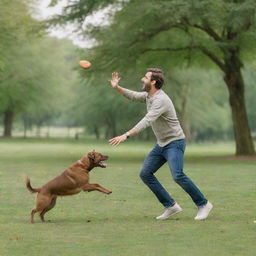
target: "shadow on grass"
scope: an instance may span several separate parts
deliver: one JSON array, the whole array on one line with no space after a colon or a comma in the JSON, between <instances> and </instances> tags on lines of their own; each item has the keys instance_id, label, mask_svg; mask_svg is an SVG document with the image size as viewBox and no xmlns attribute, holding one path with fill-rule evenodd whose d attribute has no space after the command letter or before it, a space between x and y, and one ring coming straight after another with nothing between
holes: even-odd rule
<instances>
[{"instance_id":1,"label":"shadow on grass","mask_svg":"<svg viewBox=\"0 0 256 256\"><path fill-rule=\"evenodd\" d=\"M158 223L173 222L179 221L184 218L180 217L173 217L163 221L156 220L154 215L146 216L145 214L144 216L140 215L139 216L132 213L129 213L129 215L122 215L111 217L100 216L94 217L85 217L87 216L82 217L62 218L53 218L45 219L45 222L41 222L40 219L35 219L35 224L31 224L28 220L27 222L28 224L35 225L39 224L43 225L47 225L52 224L52 225L71 224L84 224L88 225L93 224L104 224L116 222L126 223L129 222L149 222L149 221Z\"/></svg>"}]
</instances>

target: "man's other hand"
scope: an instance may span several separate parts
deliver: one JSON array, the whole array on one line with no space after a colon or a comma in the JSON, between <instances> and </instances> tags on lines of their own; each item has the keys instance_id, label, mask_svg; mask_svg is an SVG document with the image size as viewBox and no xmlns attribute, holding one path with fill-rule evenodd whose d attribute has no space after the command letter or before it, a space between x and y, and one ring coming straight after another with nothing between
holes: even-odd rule
<instances>
[{"instance_id":1,"label":"man's other hand","mask_svg":"<svg viewBox=\"0 0 256 256\"><path fill-rule=\"evenodd\" d=\"M113 145L111 146L116 146L120 144L122 142L126 140L127 140L127 136L128 135L124 134L123 135L115 137L109 140L109 144Z\"/></svg>"}]
</instances>

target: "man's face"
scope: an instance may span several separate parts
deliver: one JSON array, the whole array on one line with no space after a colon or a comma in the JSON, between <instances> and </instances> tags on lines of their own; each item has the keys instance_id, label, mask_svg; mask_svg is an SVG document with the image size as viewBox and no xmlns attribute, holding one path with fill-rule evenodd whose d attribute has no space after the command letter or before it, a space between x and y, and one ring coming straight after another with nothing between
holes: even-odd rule
<instances>
[{"instance_id":1,"label":"man's face","mask_svg":"<svg viewBox=\"0 0 256 256\"><path fill-rule=\"evenodd\" d=\"M141 80L142 84L142 91L150 92L148 91L150 91L152 87L155 82L156 81L151 81L152 72L147 72Z\"/></svg>"}]
</instances>

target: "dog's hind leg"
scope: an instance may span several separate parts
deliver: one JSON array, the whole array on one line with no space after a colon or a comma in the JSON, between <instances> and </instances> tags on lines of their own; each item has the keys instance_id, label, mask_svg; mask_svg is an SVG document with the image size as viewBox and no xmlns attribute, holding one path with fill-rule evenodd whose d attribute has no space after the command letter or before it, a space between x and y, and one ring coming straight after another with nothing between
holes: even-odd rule
<instances>
[{"instance_id":1,"label":"dog's hind leg","mask_svg":"<svg viewBox=\"0 0 256 256\"><path fill-rule=\"evenodd\" d=\"M47 207L40 213L40 217L43 222L45 222L44 215L44 214L50 210L54 207L56 203L57 197L53 197L51 202L49 206Z\"/></svg>"},{"instance_id":2,"label":"dog's hind leg","mask_svg":"<svg viewBox=\"0 0 256 256\"><path fill-rule=\"evenodd\" d=\"M46 194L44 194L38 193L37 195L36 204L36 208L32 210L31 215L30 223L34 223L34 217L35 213L39 212L40 214L41 215L44 210L48 208L51 204L52 200L52 197Z\"/></svg>"},{"instance_id":3,"label":"dog's hind leg","mask_svg":"<svg viewBox=\"0 0 256 256\"><path fill-rule=\"evenodd\" d=\"M34 208L31 212L31 216L30 221L33 225L34 222L34 214L38 211L35 209Z\"/></svg>"},{"instance_id":4,"label":"dog's hind leg","mask_svg":"<svg viewBox=\"0 0 256 256\"><path fill-rule=\"evenodd\" d=\"M44 222L45 222L44 215L47 211L48 210L43 210L40 214L41 221Z\"/></svg>"}]
</instances>

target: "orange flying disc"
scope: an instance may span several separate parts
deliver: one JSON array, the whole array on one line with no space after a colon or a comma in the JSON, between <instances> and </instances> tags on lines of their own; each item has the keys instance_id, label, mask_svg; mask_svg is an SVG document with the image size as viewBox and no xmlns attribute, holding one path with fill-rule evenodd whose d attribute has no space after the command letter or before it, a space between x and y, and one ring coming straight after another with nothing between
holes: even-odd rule
<instances>
[{"instance_id":1,"label":"orange flying disc","mask_svg":"<svg viewBox=\"0 0 256 256\"><path fill-rule=\"evenodd\" d=\"M80 66L85 69L89 69L91 67L91 63L89 61L85 60L81 60L79 63Z\"/></svg>"}]
</instances>

